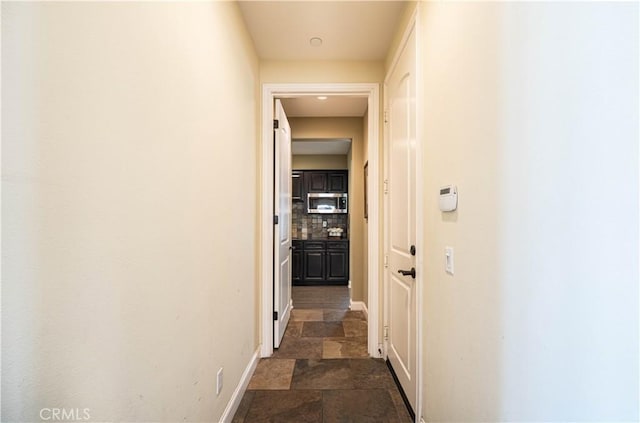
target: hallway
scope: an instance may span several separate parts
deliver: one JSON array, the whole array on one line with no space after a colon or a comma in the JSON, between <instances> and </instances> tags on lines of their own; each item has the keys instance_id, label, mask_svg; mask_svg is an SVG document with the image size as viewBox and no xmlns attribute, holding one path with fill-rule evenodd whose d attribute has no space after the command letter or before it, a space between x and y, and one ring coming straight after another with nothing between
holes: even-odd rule
<instances>
[{"instance_id":1,"label":"hallway","mask_svg":"<svg viewBox=\"0 0 640 423\"><path fill-rule=\"evenodd\" d=\"M287 422L405 422L411 421L401 396L383 359L367 359L367 323L363 312L343 309L309 309L295 308L281 345L272 358L262 359L259 363L233 420L234 423Z\"/></svg>"},{"instance_id":2,"label":"hallway","mask_svg":"<svg viewBox=\"0 0 640 423\"><path fill-rule=\"evenodd\" d=\"M409 421L385 362L376 358L381 344L400 376L420 422L640 422L640 2L253 1L150 2L2 2L1 422L95 422ZM293 288L293 319L273 330L274 302L288 306L286 295L274 296L275 221L280 229L290 223L288 213L274 214L274 99L299 100L300 111L290 113L292 140L351 139L351 153L337 169L328 170L324 187L314 194L330 194L329 170L347 169L347 247L329 252L328 229L344 222L306 222L306 239L327 231L313 255L318 280L349 263L350 294L338 304ZM345 103L366 106L355 117L331 102L338 94ZM417 117L410 129L396 123L406 114ZM397 155L394 138L416 153ZM391 225L407 224L412 230L396 237ZM285 336L280 348L273 354L273 334ZM318 132L322 122L331 121L332 131ZM447 195L456 192L455 211Z\"/></svg>"}]
</instances>

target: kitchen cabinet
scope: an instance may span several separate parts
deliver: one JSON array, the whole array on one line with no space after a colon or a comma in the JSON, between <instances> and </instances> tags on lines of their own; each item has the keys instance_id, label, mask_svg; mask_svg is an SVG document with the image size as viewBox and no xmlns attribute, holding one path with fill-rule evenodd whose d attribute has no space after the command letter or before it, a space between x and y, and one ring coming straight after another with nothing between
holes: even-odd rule
<instances>
[{"instance_id":1,"label":"kitchen cabinet","mask_svg":"<svg viewBox=\"0 0 640 423\"><path fill-rule=\"evenodd\" d=\"M338 172L327 172L327 188L328 192L344 193L348 192L348 171L340 171Z\"/></svg>"},{"instance_id":2,"label":"kitchen cabinet","mask_svg":"<svg viewBox=\"0 0 640 423\"><path fill-rule=\"evenodd\" d=\"M292 263L292 281L294 285L302 281L303 269L303 241L294 240L292 243L292 253L291 257Z\"/></svg>"},{"instance_id":3,"label":"kitchen cabinet","mask_svg":"<svg viewBox=\"0 0 640 423\"><path fill-rule=\"evenodd\" d=\"M304 176L304 172L296 170L292 171L292 201L305 201L304 181L303 183Z\"/></svg>"},{"instance_id":4,"label":"kitchen cabinet","mask_svg":"<svg viewBox=\"0 0 640 423\"><path fill-rule=\"evenodd\" d=\"M295 285L347 285L349 278L349 244L347 240L337 241L311 240L302 241L298 240L293 243L300 243L293 246L292 271L292 283Z\"/></svg>"},{"instance_id":5,"label":"kitchen cabinet","mask_svg":"<svg viewBox=\"0 0 640 423\"><path fill-rule=\"evenodd\" d=\"M326 273L325 277L327 281L345 282L348 281L349 273L349 259L348 244L343 242L327 242L326 259Z\"/></svg>"},{"instance_id":6,"label":"kitchen cabinet","mask_svg":"<svg viewBox=\"0 0 640 423\"><path fill-rule=\"evenodd\" d=\"M326 253L323 251L304 251L303 258L303 278L301 282L304 284L314 284L322 283L325 279L325 271Z\"/></svg>"},{"instance_id":7,"label":"kitchen cabinet","mask_svg":"<svg viewBox=\"0 0 640 423\"><path fill-rule=\"evenodd\" d=\"M304 175L307 192L316 193L330 192L337 193L344 193L348 192L348 171L344 170L336 170L334 171L305 171Z\"/></svg>"},{"instance_id":8,"label":"kitchen cabinet","mask_svg":"<svg viewBox=\"0 0 640 423\"><path fill-rule=\"evenodd\" d=\"M307 190L307 192L327 192L327 176L326 172L311 171L307 171L305 174L305 179Z\"/></svg>"},{"instance_id":9,"label":"kitchen cabinet","mask_svg":"<svg viewBox=\"0 0 640 423\"><path fill-rule=\"evenodd\" d=\"M303 241L303 273L302 277L304 282L310 284L317 283L315 284L321 283L325 280L326 270L326 246L324 241Z\"/></svg>"}]
</instances>

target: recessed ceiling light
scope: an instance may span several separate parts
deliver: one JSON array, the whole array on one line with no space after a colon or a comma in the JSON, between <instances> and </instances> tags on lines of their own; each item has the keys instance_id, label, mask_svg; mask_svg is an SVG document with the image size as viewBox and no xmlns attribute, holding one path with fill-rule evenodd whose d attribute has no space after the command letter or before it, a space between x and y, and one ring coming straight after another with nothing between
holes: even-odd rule
<instances>
[{"instance_id":1,"label":"recessed ceiling light","mask_svg":"<svg viewBox=\"0 0 640 423\"><path fill-rule=\"evenodd\" d=\"M317 37L312 37L310 40L310 45L316 47L318 47L322 45L323 41L321 38Z\"/></svg>"},{"instance_id":2,"label":"recessed ceiling light","mask_svg":"<svg viewBox=\"0 0 640 423\"><path fill-rule=\"evenodd\" d=\"M317 96L317 99L320 100L325 100L329 97L325 96Z\"/></svg>"}]
</instances>

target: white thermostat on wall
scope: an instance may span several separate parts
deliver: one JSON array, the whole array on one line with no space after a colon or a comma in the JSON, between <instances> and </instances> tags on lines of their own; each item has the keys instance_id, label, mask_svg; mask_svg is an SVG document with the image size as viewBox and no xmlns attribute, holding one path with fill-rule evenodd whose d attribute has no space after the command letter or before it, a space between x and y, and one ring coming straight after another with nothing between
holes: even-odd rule
<instances>
[{"instance_id":1,"label":"white thermostat on wall","mask_svg":"<svg viewBox=\"0 0 640 423\"><path fill-rule=\"evenodd\" d=\"M448 212L456 210L457 206L457 189L455 185L449 185L440 188L439 203L440 210L444 212Z\"/></svg>"}]
</instances>

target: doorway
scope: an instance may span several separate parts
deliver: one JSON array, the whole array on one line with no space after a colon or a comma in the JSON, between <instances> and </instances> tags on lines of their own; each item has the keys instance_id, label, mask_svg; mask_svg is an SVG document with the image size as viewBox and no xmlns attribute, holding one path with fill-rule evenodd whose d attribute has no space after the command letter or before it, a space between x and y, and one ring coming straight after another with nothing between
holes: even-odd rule
<instances>
[{"instance_id":1,"label":"doorway","mask_svg":"<svg viewBox=\"0 0 640 423\"><path fill-rule=\"evenodd\" d=\"M270 357L273 353L273 195L273 137L274 99L279 98L290 98L310 96L361 96L367 99L368 113L367 125L368 179L366 195L369 203L367 232L368 246L366 254L367 265L365 279L367 281L368 341L367 349L370 356L380 357L382 349L379 343L379 273L378 269L379 233L378 229L379 219L378 207L379 201L378 164L379 147L378 137L379 125L379 89L377 84L265 84L263 88L262 105L262 146L261 227L260 264L261 292L261 357Z\"/></svg>"}]
</instances>

